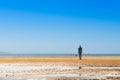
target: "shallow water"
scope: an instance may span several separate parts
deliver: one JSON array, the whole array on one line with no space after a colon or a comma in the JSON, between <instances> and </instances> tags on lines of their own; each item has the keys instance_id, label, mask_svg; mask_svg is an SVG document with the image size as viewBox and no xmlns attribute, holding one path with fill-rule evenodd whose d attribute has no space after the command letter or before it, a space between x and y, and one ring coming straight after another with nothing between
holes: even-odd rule
<instances>
[{"instance_id":1,"label":"shallow water","mask_svg":"<svg viewBox=\"0 0 120 80\"><path fill-rule=\"evenodd\" d=\"M9 75L5 76L0 76L0 80L1 80L1 78L4 80L4 79L9 80L15 80L13 79L17 80L21 79L19 80L49 80L50 78L54 79L59 78L57 79L66 78L66 79L69 78L73 79L71 78L78 79L101 79L99 80L104 79L106 79L108 77L119 77L120 80L120 75L107 74L101 75L95 75L81 74L53 74L39 75L25 75L17 74L13 76Z\"/></svg>"},{"instance_id":2,"label":"shallow water","mask_svg":"<svg viewBox=\"0 0 120 80\"><path fill-rule=\"evenodd\" d=\"M20 79L25 80L43 80L41 79L45 80L49 78L63 78L61 77L69 78L73 78L73 77L77 79L81 79L79 78L86 79L104 79L108 77L120 77L120 67L91 67L87 66L89 67L72 66L68 66L52 65L46 64L34 65L30 64L32 65L22 64L9 64L11 65L5 64L0 64L0 80L6 80L4 79L9 80L17 79L20 80L18 79L22 80ZM29 73L29 71L33 70L40 71L40 73L39 74L32 72L33 73ZM52 71L50 73L46 73L44 75L41 73L45 73L43 71L50 72L48 71ZM85 70L85 73L80 72L82 73L80 73L79 70ZM107 71L105 72L104 70L108 70L109 71L113 70L112 74L111 72L107 72ZM66 71L70 71L66 73L63 72ZM25 70L28 73L24 73ZM22 72L23 73L18 73L18 72ZM87 70L91 70L90 72ZM96 72L94 71L95 69L96 71ZM103 72L101 71L102 69L103 71ZM55 70L56 72L56 73L54 72ZM59 72L62 71L62 73ZM76 73L74 72L77 71Z\"/></svg>"},{"instance_id":3,"label":"shallow water","mask_svg":"<svg viewBox=\"0 0 120 80\"><path fill-rule=\"evenodd\" d=\"M76 66L59 66L51 65L53 66L49 65L42 65L38 66L30 65L0 65L0 71L14 71L27 70L32 70L30 69L35 70L33 69L38 70L46 70L50 69L59 70L67 70L80 69L99 69L97 70L102 69L120 69L120 67L82 67L78 66L80 67Z\"/></svg>"},{"instance_id":4,"label":"shallow water","mask_svg":"<svg viewBox=\"0 0 120 80\"><path fill-rule=\"evenodd\" d=\"M59 70L64 70L77 69L79 67L66 66L53 66L47 65L35 66L33 65L29 66L25 65L21 66L17 65L13 65L7 66L9 65L0 65L0 71L15 71L28 70L46 70L50 69Z\"/></svg>"}]
</instances>

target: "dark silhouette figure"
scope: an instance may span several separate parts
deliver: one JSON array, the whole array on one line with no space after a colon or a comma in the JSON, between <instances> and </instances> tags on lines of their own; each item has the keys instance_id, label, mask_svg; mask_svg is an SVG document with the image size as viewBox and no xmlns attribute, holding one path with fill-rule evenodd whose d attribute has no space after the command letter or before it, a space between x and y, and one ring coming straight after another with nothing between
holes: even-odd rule
<instances>
[{"instance_id":1,"label":"dark silhouette figure","mask_svg":"<svg viewBox=\"0 0 120 80\"><path fill-rule=\"evenodd\" d=\"M81 44L78 49L79 60L83 59L82 58L82 49Z\"/></svg>"}]
</instances>

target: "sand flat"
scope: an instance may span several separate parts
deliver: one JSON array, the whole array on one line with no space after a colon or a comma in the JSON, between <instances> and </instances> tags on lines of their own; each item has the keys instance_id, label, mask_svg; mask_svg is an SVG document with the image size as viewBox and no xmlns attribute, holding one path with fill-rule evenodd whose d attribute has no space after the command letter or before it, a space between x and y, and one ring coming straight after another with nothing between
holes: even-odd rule
<instances>
[{"instance_id":1,"label":"sand flat","mask_svg":"<svg viewBox=\"0 0 120 80\"><path fill-rule=\"evenodd\" d=\"M100 79L105 80L109 79L114 80L119 80L120 78L120 57L92 57L88 56L90 57L83 57L83 59L82 60L78 60L78 58L72 57L63 58L61 57L0 57L0 79L5 80L67 80L92 79Z\"/></svg>"},{"instance_id":2,"label":"sand flat","mask_svg":"<svg viewBox=\"0 0 120 80\"><path fill-rule=\"evenodd\" d=\"M76 63L80 63L81 65L84 64L82 65L86 64L84 65L99 66L120 66L120 57L83 57L83 59L82 60L78 60L78 58L74 57L69 57L65 58L64 56L64 58L60 57L0 57L0 63L30 63L45 62L61 62Z\"/></svg>"}]
</instances>

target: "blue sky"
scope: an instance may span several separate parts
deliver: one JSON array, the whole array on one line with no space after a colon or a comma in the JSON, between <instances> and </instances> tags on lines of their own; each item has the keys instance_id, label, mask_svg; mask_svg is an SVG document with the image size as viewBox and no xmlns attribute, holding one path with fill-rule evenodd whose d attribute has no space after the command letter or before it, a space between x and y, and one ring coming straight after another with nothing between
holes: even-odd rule
<instances>
[{"instance_id":1,"label":"blue sky","mask_svg":"<svg viewBox=\"0 0 120 80\"><path fill-rule=\"evenodd\" d=\"M87 53L120 53L120 4L119 6L120 1L118 0L0 0L0 52L22 53L77 53L77 49L80 43L82 46L84 51L82 52Z\"/></svg>"}]
</instances>

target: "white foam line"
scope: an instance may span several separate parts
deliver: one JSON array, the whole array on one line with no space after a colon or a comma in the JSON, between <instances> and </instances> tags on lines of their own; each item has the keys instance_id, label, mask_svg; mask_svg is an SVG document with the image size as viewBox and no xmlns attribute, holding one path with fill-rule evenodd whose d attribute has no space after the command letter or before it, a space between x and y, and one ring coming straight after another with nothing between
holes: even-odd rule
<instances>
[{"instance_id":1,"label":"white foam line","mask_svg":"<svg viewBox=\"0 0 120 80\"><path fill-rule=\"evenodd\" d=\"M120 69L120 67L82 67L82 69Z\"/></svg>"},{"instance_id":2,"label":"white foam line","mask_svg":"<svg viewBox=\"0 0 120 80\"><path fill-rule=\"evenodd\" d=\"M19 65L15 66L11 65L11 66L0 65L0 71L6 71L4 70L10 71L14 71L27 70L35 70L33 69L38 70L46 70L50 69L61 70L65 70L72 69L76 69L76 67L66 66L51 66L47 65L43 66L17 66Z\"/></svg>"},{"instance_id":3,"label":"white foam line","mask_svg":"<svg viewBox=\"0 0 120 80\"><path fill-rule=\"evenodd\" d=\"M28 70L66 70L79 69L79 67L77 66L56 66L46 65L36 66L32 65L28 65L22 66L24 65L20 66L22 65L0 65L0 71L15 71ZM120 69L120 67L81 67L81 69Z\"/></svg>"}]
</instances>

